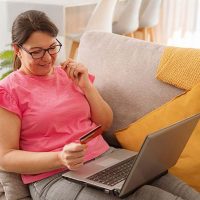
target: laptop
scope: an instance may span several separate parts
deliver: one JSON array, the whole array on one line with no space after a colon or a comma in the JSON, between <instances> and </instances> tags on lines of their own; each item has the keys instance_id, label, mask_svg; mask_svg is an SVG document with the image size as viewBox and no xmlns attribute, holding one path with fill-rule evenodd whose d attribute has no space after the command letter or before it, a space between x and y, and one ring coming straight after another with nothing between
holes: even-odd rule
<instances>
[{"instance_id":1,"label":"laptop","mask_svg":"<svg viewBox=\"0 0 200 200\"><path fill-rule=\"evenodd\" d=\"M64 177L70 180L100 189L107 193L112 193L118 197L123 198L127 196L143 185L149 183L159 177L167 173L168 169L175 165L186 144L196 125L200 117L200 113L199 113L153 133L147 136L139 152L135 152L123 149L114 149L114 148L101 156L84 164L82 167L75 171L69 171L63 174Z\"/></svg>"}]
</instances>

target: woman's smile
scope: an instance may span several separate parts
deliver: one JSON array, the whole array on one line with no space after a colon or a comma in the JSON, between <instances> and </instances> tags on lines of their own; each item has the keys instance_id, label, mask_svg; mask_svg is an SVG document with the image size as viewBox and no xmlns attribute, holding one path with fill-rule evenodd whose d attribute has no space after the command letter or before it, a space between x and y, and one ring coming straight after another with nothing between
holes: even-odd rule
<instances>
[{"instance_id":1,"label":"woman's smile","mask_svg":"<svg viewBox=\"0 0 200 200\"><path fill-rule=\"evenodd\" d=\"M43 64L38 64L38 66L46 68L49 68L53 65L50 63L45 63Z\"/></svg>"}]
</instances>

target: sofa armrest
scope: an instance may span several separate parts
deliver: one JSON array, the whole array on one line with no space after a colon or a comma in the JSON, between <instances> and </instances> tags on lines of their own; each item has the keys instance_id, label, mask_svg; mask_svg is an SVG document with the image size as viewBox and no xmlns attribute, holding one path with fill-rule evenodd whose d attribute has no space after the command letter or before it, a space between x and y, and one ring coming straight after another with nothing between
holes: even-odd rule
<instances>
[{"instance_id":1,"label":"sofa armrest","mask_svg":"<svg viewBox=\"0 0 200 200\"><path fill-rule=\"evenodd\" d=\"M7 200L17 200L21 199L26 200L31 200L30 193L27 185L23 184L22 179L21 181L21 177L19 174L7 172L0 171L0 199L3 200L4 198Z\"/></svg>"}]
</instances>

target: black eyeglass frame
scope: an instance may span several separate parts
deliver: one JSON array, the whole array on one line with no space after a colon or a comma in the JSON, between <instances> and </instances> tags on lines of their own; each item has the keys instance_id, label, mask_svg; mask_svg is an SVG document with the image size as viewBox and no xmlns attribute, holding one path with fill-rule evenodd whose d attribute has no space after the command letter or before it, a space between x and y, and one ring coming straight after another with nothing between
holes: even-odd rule
<instances>
[{"instance_id":1,"label":"black eyeglass frame","mask_svg":"<svg viewBox=\"0 0 200 200\"><path fill-rule=\"evenodd\" d=\"M59 52L61 48L62 46L61 42L57 39L55 40L60 44L53 46L56 47L54 46L59 46L60 48L58 51L58 52L54 53L53 54L48 51L53 48L51 47L50 47L46 49L40 48L40 49L44 51L43 55L42 56L38 58L34 58L32 54L35 52L29 52L26 48L19 44L17 46L22 49L27 53L30 54L33 59L39 59L43 58L47 51L49 54L50 55L54 55L58 53Z\"/></svg>"}]
</instances>

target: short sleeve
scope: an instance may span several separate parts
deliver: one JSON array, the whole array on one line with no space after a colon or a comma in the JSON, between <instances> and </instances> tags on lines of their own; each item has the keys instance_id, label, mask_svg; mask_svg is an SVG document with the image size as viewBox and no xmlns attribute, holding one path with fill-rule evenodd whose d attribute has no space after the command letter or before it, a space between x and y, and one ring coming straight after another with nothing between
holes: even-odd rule
<instances>
[{"instance_id":1,"label":"short sleeve","mask_svg":"<svg viewBox=\"0 0 200 200\"><path fill-rule=\"evenodd\" d=\"M17 102L14 97L10 94L9 93L9 92L4 89L5 88L0 87L0 107L1 107L13 113L17 114L20 118L21 120L21 112L17 103Z\"/></svg>"}]
</instances>

